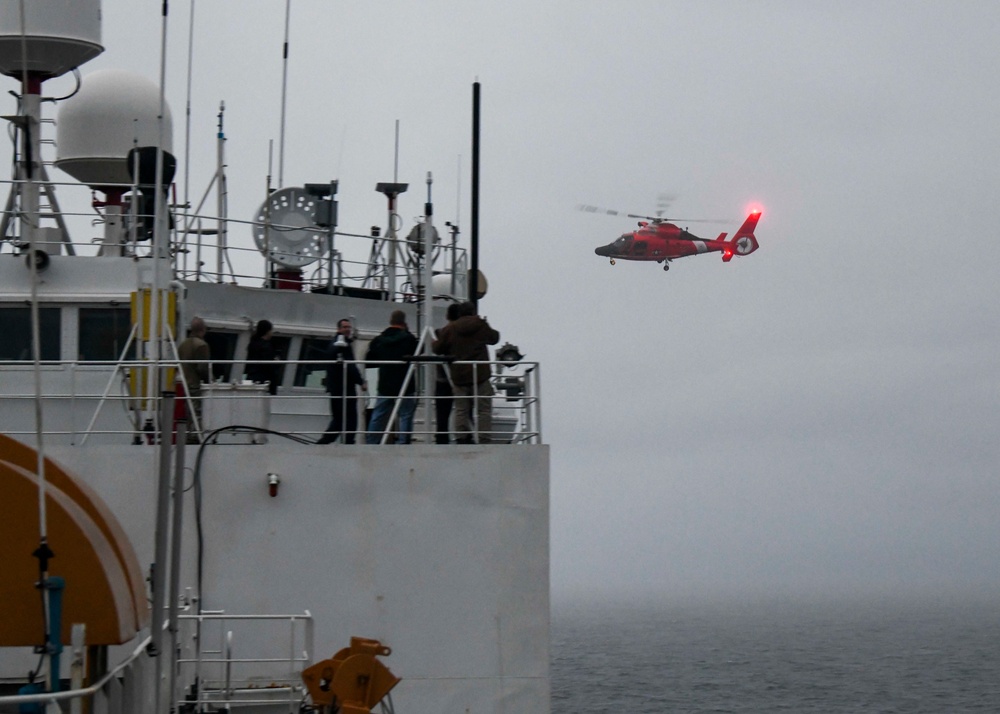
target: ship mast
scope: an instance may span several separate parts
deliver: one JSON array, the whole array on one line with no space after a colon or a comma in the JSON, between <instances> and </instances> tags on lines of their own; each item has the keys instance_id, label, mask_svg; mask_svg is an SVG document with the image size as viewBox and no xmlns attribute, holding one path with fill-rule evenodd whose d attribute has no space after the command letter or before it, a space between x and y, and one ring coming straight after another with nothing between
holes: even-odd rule
<instances>
[{"instance_id":1,"label":"ship mast","mask_svg":"<svg viewBox=\"0 0 1000 714\"><path fill-rule=\"evenodd\" d=\"M16 164L15 178L0 227L0 237L6 237L10 216L17 215L20 232L17 249L26 250L31 287L30 308L37 450L39 546L31 555L39 561L38 586L42 593L44 629L41 651L48 655L47 691L57 691L60 686L59 656L62 650L60 629L62 578L49 575L48 561L55 555L48 544L47 487L41 396L41 334L38 298L39 271L49 265L48 255L40 248L46 233L40 226L42 216L40 197L44 191L52 209L58 214L55 192L48 180L41 155L42 87L45 80L65 74L102 52L99 7L95 2L83 2L75 6L60 7L21 0L18 5L15 22L10 22L15 14L8 11L5 21L11 24L0 28L0 72L21 82L18 116L5 117L14 124L21 136L21 154ZM62 13L75 13L82 26L79 37L68 37L60 22ZM59 241L45 241L46 247L65 245L67 254L75 254L60 216L57 220Z\"/></svg>"}]
</instances>

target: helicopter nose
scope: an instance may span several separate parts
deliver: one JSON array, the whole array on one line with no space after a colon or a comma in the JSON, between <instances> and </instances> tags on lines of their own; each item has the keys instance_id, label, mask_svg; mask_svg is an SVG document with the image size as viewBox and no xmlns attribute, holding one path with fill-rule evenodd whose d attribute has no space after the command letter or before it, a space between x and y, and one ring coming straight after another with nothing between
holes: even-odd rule
<instances>
[{"instance_id":1,"label":"helicopter nose","mask_svg":"<svg viewBox=\"0 0 1000 714\"><path fill-rule=\"evenodd\" d=\"M595 254L599 256L608 256L610 253L610 246L606 245L595 248Z\"/></svg>"}]
</instances>

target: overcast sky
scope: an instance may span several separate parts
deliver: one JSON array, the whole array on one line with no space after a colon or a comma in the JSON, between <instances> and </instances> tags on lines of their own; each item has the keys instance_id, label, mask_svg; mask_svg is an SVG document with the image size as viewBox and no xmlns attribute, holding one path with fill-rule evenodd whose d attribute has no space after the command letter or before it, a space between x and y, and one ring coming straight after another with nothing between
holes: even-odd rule
<instances>
[{"instance_id":1,"label":"overcast sky","mask_svg":"<svg viewBox=\"0 0 1000 714\"><path fill-rule=\"evenodd\" d=\"M412 184L400 207L408 227L423 210L426 171L433 171L436 220L468 221L471 85L478 77L483 92L482 267L491 285L480 309L503 334L543 367L543 431L552 453L552 580L554 601L584 593L622 597L870 589L882 592L1000 587L1000 524L998 415L1000 116L1000 2L633 2L519 0L495 2L293 0L284 184L340 180L341 228L360 233L384 221L384 199L373 185L393 179L395 121L400 120L399 180ZM231 217L250 219L264 196L270 139L277 164L285 3L279 0L196 0L190 194L200 197L214 169L216 111L225 100ZM656 265L620 261L612 267L592 250L634 226L630 220L577 213L579 202L649 213L663 192L674 194L673 215L731 219L696 233L733 232L752 203L763 206L756 254L724 264L716 254L678 260L667 274ZM104 55L82 69L125 68L159 78L160 1L105 0ZM175 153L182 155L189 3L171 1L167 85L175 122Z\"/></svg>"}]
</instances>

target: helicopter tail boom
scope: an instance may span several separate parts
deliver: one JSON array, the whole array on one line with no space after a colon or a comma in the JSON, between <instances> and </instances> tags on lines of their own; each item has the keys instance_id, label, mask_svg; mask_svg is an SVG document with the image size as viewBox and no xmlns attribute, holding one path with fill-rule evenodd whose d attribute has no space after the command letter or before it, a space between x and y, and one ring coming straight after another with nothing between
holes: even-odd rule
<instances>
[{"instance_id":1,"label":"helicopter tail boom","mask_svg":"<svg viewBox=\"0 0 1000 714\"><path fill-rule=\"evenodd\" d=\"M725 250L722 257L724 262L729 262L735 253L742 256L748 255L756 250L759 245L754 235L754 231L761 215L761 211L754 211L747 218L742 225L729 242L732 246Z\"/></svg>"}]
</instances>

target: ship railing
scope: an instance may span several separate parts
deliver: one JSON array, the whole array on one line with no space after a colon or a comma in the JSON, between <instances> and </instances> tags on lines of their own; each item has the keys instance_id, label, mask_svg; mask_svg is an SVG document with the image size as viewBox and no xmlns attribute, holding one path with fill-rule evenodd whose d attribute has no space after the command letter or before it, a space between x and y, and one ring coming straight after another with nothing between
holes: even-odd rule
<instances>
[{"instance_id":1,"label":"ship railing","mask_svg":"<svg viewBox=\"0 0 1000 714\"><path fill-rule=\"evenodd\" d=\"M305 692L300 672L315 660L313 619L309 610L299 614L239 615L214 611L179 616L186 653L177 659L179 682L188 682L186 692L173 694L179 712L193 707L196 712L250 706L286 707L289 713L297 711ZM267 651L247 652L255 645L247 645L247 641L266 643Z\"/></svg>"},{"instance_id":2,"label":"ship railing","mask_svg":"<svg viewBox=\"0 0 1000 714\"><path fill-rule=\"evenodd\" d=\"M423 401L425 430L412 430L411 436L426 437L433 442L438 436L465 438L474 443L536 443L541 442L539 386L539 364L522 362L450 360L432 356L422 357L418 356L401 361L369 361L364 365L369 368L387 365L407 365L399 397L375 397L374 406L377 410L379 400L390 399L392 403L386 426L382 431L373 431L370 423L365 431L367 443L385 444L401 437L404 441L409 437L400 431L401 416L407 409L415 413ZM467 405L471 431L460 433L450 428L440 428L435 419L427 416L436 411L439 400L445 404L450 415L456 414L459 400L471 400ZM418 389L411 395L406 394L410 384L417 383L422 363L441 370L449 386L448 394L436 394L434 388ZM473 370L486 366L491 376L482 383L474 383L466 387L468 395L458 395L452 377L452 368L457 365L469 366ZM494 428L484 429L476 423L476 405L479 399L488 399ZM430 381L424 371L425 382ZM504 402L517 402L513 406Z\"/></svg>"},{"instance_id":3,"label":"ship railing","mask_svg":"<svg viewBox=\"0 0 1000 714\"><path fill-rule=\"evenodd\" d=\"M151 637L147 637L121 662L96 682L87 687L83 687L84 655L84 637L81 624L73 627L74 640L72 645L71 688L66 690L7 696L0 696L0 711L44 711L51 714L68 710L71 714L80 714L84 711L103 714L130 714L143 711L153 711L156 694L156 666L149 652Z\"/></svg>"},{"instance_id":4,"label":"ship railing","mask_svg":"<svg viewBox=\"0 0 1000 714\"><path fill-rule=\"evenodd\" d=\"M212 612L179 616L183 640L182 655L176 659L178 691L170 694L177 707L171 711L215 711L232 707L267 706L269 711L286 710L291 714L297 711L305 692L300 673L315 660L313 619L309 610L300 614L240 615ZM157 665L150 653L151 637L146 637L114 668L90 686L83 687L85 640L82 625L75 625L71 647L70 690L0 696L0 711L34 711L82 713L125 714L155 710ZM239 653L237 631L248 640L263 641L275 647L275 651L249 656ZM210 638L208 631L213 625L217 628L217 645L203 646ZM247 625L256 630L257 637L241 629ZM279 652L277 648L283 639L288 649Z\"/></svg>"},{"instance_id":5,"label":"ship railing","mask_svg":"<svg viewBox=\"0 0 1000 714\"><path fill-rule=\"evenodd\" d=\"M229 283L299 292L342 295L387 301L415 302L421 299L424 291L421 285L421 255L410 250L408 241L339 231L335 235L339 247L300 267L286 267L276 263L266 264L256 246L226 245L223 249L200 234L195 245L178 245L175 249L175 274L179 279L194 282ZM456 296L467 294L468 257L465 248L440 244L433 253L433 267L435 278L434 294ZM378 257L378 246L394 241L400 259L393 265ZM318 229L273 225L275 230L299 230L318 233ZM212 265L212 253L225 256L224 263ZM236 224L257 225L252 221L231 221Z\"/></svg>"},{"instance_id":6,"label":"ship railing","mask_svg":"<svg viewBox=\"0 0 1000 714\"><path fill-rule=\"evenodd\" d=\"M344 400L344 409L354 407L358 413L358 442L388 443L399 430L395 425L403 403L415 402L412 439L430 443L459 436L451 427L439 431L435 416L438 403L452 406L462 397L435 394L436 371L441 368L447 375L454 365L489 365L493 429L469 435L475 440L511 444L542 444L540 366L537 362L472 361L427 363L418 358L394 362L343 361L344 366L354 365L367 373L368 390ZM306 386L280 386L274 396L268 394L267 386L246 381L204 383L196 396L184 382L182 366L190 362L174 360L160 362L165 381L180 393L174 419L188 418L193 438L225 444L266 442L268 434L292 435L305 443L323 437L331 419L331 399L322 382L314 377L331 365L328 360L292 360L275 361L290 384L299 368L307 368L314 376ZM155 442L161 394L134 394L135 387L150 382L151 361L145 360L94 361L41 360L43 433L56 439L46 442L79 445L89 443L151 443ZM5 380L0 387L0 430L10 435L28 437L35 433L34 389L31 380ZM377 402L378 367L392 364L405 365L408 379L417 384L415 394L396 398L385 429L378 435L367 434L368 420ZM211 360L210 369L226 366L231 374L242 374L247 360ZM23 362L1 362L0 369L30 364ZM478 386L472 387L472 398L478 397Z\"/></svg>"},{"instance_id":7,"label":"ship railing","mask_svg":"<svg viewBox=\"0 0 1000 714\"><path fill-rule=\"evenodd\" d=\"M289 268L276 263L265 265L259 250L254 246L228 245L222 248L201 236L195 246L178 246L174 272L178 279L194 282L226 283L318 294L332 294L388 301L415 302L421 299L424 291L421 285L421 256L409 249L407 241L340 231L336 234L338 248L298 268ZM434 295L463 296L468 293L468 255L466 249L442 244L433 252ZM400 260L392 265L377 256L378 246L393 241ZM226 256L224 264L213 265L210 257L213 253ZM316 231L311 229L274 225L274 229ZM252 226L253 222L231 221Z\"/></svg>"},{"instance_id":8,"label":"ship railing","mask_svg":"<svg viewBox=\"0 0 1000 714\"><path fill-rule=\"evenodd\" d=\"M424 245L408 240L406 232L396 236L335 230L317 225L295 225L225 217L189 211L175 201L171 205L168 253L175 275L182 280L235 284L309 292L342 294L392 301L417 301L424 291L421 282ZM117 232L114 236L105 235L111 209L88 187L75 182L47 181L48 186L59 189L61 210L57 215L44 212L38 218L58 221L58 226L36 227L35 248L52 256L65 254L76 257L148 257L154 253L146 224L152 217L133 210L130 196L138 194L133 184L107 184L107 188L125 192L125 200L112 220ZM457 246L457 234L439 239L432 248L432 259L437 295L467 295L468 251ZM292 264L304 263L298 267L287 267L273 259L283 257L281 251L265 245L270 257L257 245L254 233L264 227L277 235L291 231L315 235L311 262L298 254L287 256ZM10 229L0 241L0 254L25 255L29 248L18 229ZM3 213L3 225L21 218L15 210ZM13 186L27 182L21 180L5 180L1 182ZM88 236L83 240L66 235L71 230L75 236Z\"/></svg>"}]
</instances>

